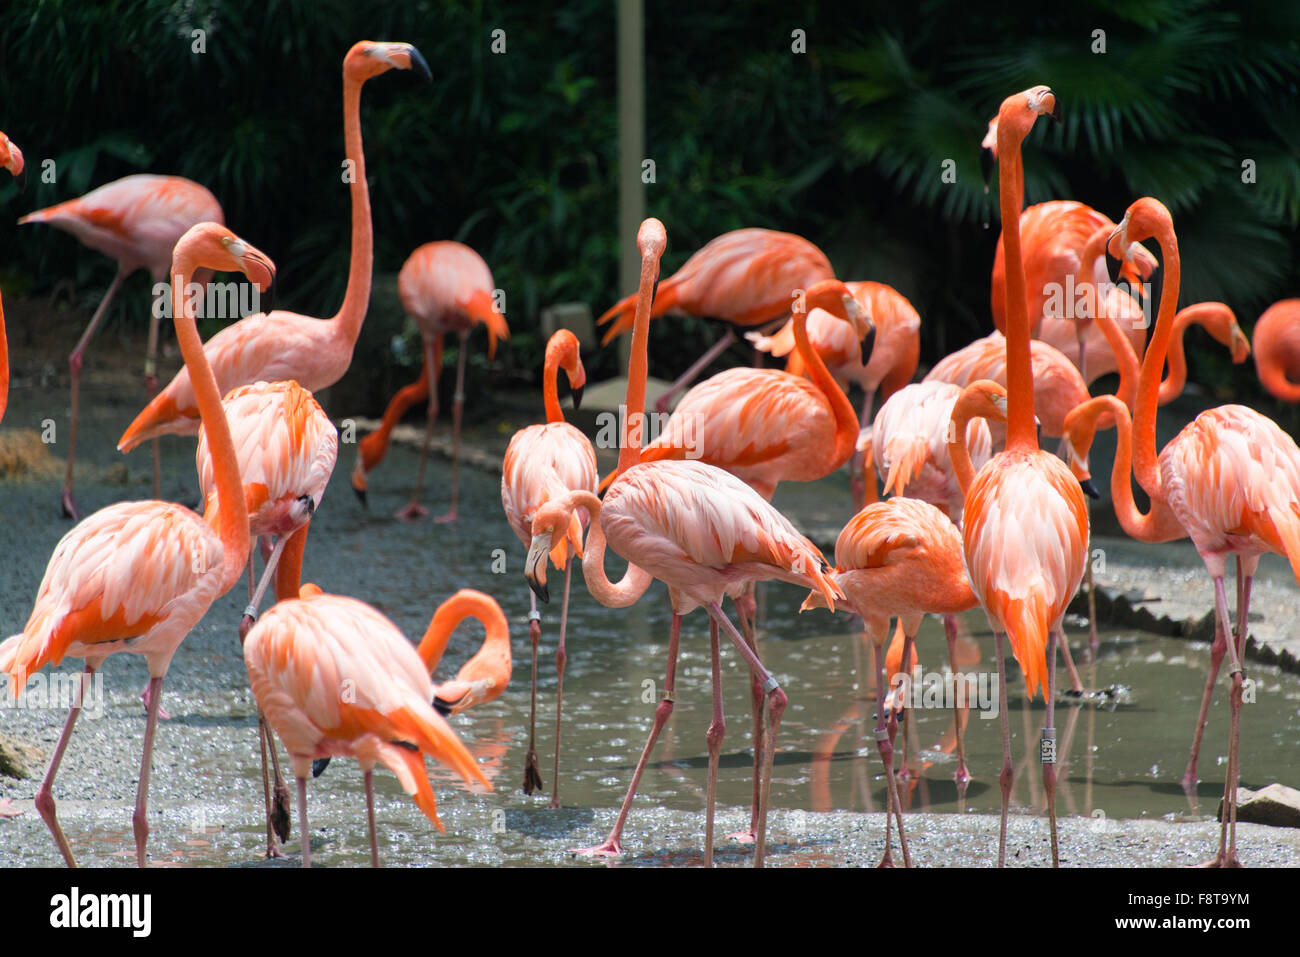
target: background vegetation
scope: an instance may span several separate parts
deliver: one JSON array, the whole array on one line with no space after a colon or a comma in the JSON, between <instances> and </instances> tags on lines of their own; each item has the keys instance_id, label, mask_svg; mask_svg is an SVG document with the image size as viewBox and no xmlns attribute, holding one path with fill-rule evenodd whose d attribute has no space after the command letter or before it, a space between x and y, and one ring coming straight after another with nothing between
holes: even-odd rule
<instances>
[{"instance_id":1,"label":"background vegetation","mask_svg":"<svg viewBox=\"0 0 1300 957\"><path fill-rule=\"evenodd\" d=\"M977 157L985 125L1005 94L1040 82L1052 85L1064 107L1063 125L1038 124L1028 154L1028 202L1075 197L1118 218L1132 198L1152 193L1172 208L1182 243L1185 302L1214 298L1230 303L1247 329L1267 303L1298 292L1296 227L1300 217L1300 6L1253 0L1237 3L1120 0L1066 5L1012 4L978 11L959 0L928 0L919 4L759 2L738 6L657 0L646 5L647 151L658 169L646 206L670 228L667 273L712 235L754 224L800 232L824 247L843 278L888 281L913 300L923 316L923 364L988 331L988 278L997 236L994 196L985 195ZM393 279L411 249L434 238L457 238L483 253L506 294L514 338L490 371L476 347L473 385L539 378L538 311L549 303L583 299L598 313L617 297L615 12L608 0L389 3L352 0L11 0L0 14L0 126L23 147L31 167L28 193L0 187L5 214L16 216L138 170L179 173L206 184L223 203L229 223L276 257L281 269L279 306L330 316L341 299L348 259L348 195L341 182L341 57L355 39L402 39L419 46L435 73L431 88L398 73L366 85L362 117L376 235L376 294L349 381L373 413L397 383L413 378L419 349L403 349ZM112 264L51 229L0 230L5 293L46 295L60 280L74 280L81 323L112 276ZM691 320L667 320L652 340L652 371L670 377L718 333L714 325ZM1252 402L1262 395L1250 366L1235 369L1209 347L1193 350L1193 377ZM140 274L110 321L144 325L148 281ZM588 359L595 378L616 371L614 349ZM506 30L507 54L490 52L491 31ZM191 53L191 30L206 30L206 54ZM790 51L795 28L807 31L807 54ZM41 184L40 163L56 162L57 182ZM956 160L957 182L940 181L945 159ZM1256 161L1256 183L1242 184L1244 159ZM1106 53L1094 53L1095 30L1105 30Z\"/></svg>"}]
</instances>

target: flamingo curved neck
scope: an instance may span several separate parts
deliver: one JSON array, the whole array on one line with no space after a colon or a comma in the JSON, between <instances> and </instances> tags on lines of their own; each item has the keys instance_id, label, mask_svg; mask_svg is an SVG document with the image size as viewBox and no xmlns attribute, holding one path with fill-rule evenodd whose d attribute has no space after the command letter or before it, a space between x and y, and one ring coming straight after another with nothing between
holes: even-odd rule
<instances>
[{"instance_id":1,"label":"flamingo curved neck","mask_svg":"<svg viewBox=\"0 0 1300 957\"><path fill-rule=\"evenodd\" d=\"M547 423L563 423L565 419L558 397L558 378L561 370L560 365L561 361L559 351L548 347L545 359L543 382L544 394L544 406Z\"/></svg>"},{"instance_id":2,"label":"flamingo curved neck","mask_svg":"<svg viewBox=\"0 0 1300 957\"><path fill-rule=\"evenodd\" d=\"M1117 448L1111 475L1111 495L1114 511L1126 534L1140 541L1152 543L1160 543L1185 537L1185 533L1163 498L1152 495L1150 511L1144 515L1137 506L1133 493L1130 474L1132 455L1132 422L1127 408L1117 396L1099 396L1090 403L1088 415L1088 430L1094 432L1099 414L1108 407L1115 418Z\"/></svg>"},{"instance_id":3,"label":"flamingo curved neck","mask_svg":"<svg viewBox=\"0 0 1300 957\"><path fill-rule=\"evenodd\" d=\"M954 405L951 415L951 423L953 430L953 437L948 444L950 462L964 497L974 480L975 472L967 444L967 428L970 421L978 417L983 417L977 407L982 398L976 394L968 394L965 390Z\"/></svg>"},{"instance_id":4,"label":"flamingo curved neck","mask_svg":"<svg viewBox=\"0 0 1300 957\"><path fill-rule=\"evenodd\" d=\"M7 404L9 385L9 373L8 354L3 305L0 300L0 421L3 419Z\"/></svg>"},{"instance_id":5,"label":"flamingo curved neck","mask_svg":"<svg viewBox=\"0 0 1300 957\"><path fill-rule=\"evenodd\" d=\"M333 319L335 334L350 350L356 341L367 311L371 290L373 262L373 240L371 214L360 123L360 96L364 81L352 77L344 70L344 125L346 156L349 161L351 210L351 257L345 298L338 312Z\"/></svg>"},{"instance_id":6,"label":"flamingo curved neck","mask_svg":"<svg viewBox=\"0 0 1300 957\"><path fill-rule=\"evenodd\" d=\"M1005 270L1008 414L1006 450L1036 450L1038 446L1034 418L1034 401L1030 346L1030 333L1024 267L1021 248L1019 223L1023 196L1023 164L1019 140L1009 122L999 122L998 155L1000 167L1000 209L1003 226Z\"/></svg>"},{"instance_id":7,"label":"flamingo curved neck","mask_svg":"<svg viewBox=\"0 0 1300 957\"><path fill-rule=\"evenodd\" d=\"M228 591L241 577L250 550L250 532L246 503L234 444L215 378L209 363L184 291L196 265L193 255L183 251L175 258L171 280L173 317L178 342L185 364L189 371L202 425L212 458L217 495L217 528L223 550L220 592Z\"/></svg>"},{"instance_id":8,"label":"flamingo curved neck","mask_svg":"<svg viewBox=\"0 0 1300 957\"><path fill-rule=\"evenodd\" d=\"M579 490L570 494L568 501L572 508L584 508L588 511L590 522L582 561L583 573L588 590L596 600L607 607L628 607L640 599L654 580L650 573L629 562L626 572L618 582L611 582L605 571L604 564L607 542L600 522L601 500L589 491Z\"/></svg>"},{"instance_id":9,"label":"flamingo curved neck","mask_svg":"<svg viewBox=\"0 0 1300 957\"><path fill-rule=\"evenodd\" d=\"M1165 272L1162 285L1161 301L1152 338L1143 360L1133 418L1133 472L1139 483L1152 498L1161 497L1156 444L1156 421L1159 399L1160 380L1172 336L1180 284L1180 259L1177 240L1170 223L1165 220L1155 232L1161 248Z\"/></svg>"},{"instance_id":10,"label":"flamingo curved neck","mask_svg":"<svg viewBox=\"0 0 1300 957\"><path fill-rule=\"evenodd\" d=\"M819 353L812 346L807 333L807 309L795 313L793 320L793 333L795 341L795 351L802 361L808 377L822 393L830 405L835 422L835 442L831 456L837 468L854 454L859 431L859 423L856 412Z\"/></svg>"},{"instance_id":11,"label":"flamingo curved neck","mask_svg":"<svg viewBox=\"0 0 1300 957\"><path fill-rule=\"evenodd\" d=\"M486 635L483 647L508 645L508 626L499 609L483 595L459 593L444 601L435 611L416 651L431 675L441 660L451 636L459 625L467 619L473 618L483 625Z\"/></svg>"},{"instance_id":12,"label":"flamingo curved neck","mask_svg":"<svg viewBox=\"0 0 1300 957\"><path fill-rule=\"evenodd\" d=\"M1186 359L1184 337L1189 327L1194 324L1200 325L1210 331L1211 324L1217 316L1218 304L1206 302L1189 305L1176 313L1167 357L1168 373L1159 386L1158 405L1167 404L1182 394L1187 382L1188 370Z\"/></svg>"},{"instance_id":13,"label":"flamingo curved neck","mask_svg":"<svg viewBox=\"0 0 1300 957\"><path fill-rule=\"evenodd\" d=\"M646 388L648 372L648 339L652 290L659 271L658 257L643 256L628 367L628 377L618 470L620 475L640 462L640 452L642 447ZM584 559L584 574L587 567Z\"/></svg>"}]
</instances>

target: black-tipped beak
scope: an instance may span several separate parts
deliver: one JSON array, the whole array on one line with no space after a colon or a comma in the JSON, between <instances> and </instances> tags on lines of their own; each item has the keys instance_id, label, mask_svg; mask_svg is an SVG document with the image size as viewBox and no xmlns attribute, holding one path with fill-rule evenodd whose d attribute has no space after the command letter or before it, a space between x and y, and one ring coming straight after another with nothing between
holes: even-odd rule
<instances>
[{"instance_id":1,"label":"black-tipped beak","mask_svg":"<svg viewBox=\"0 0 1300 957\"><path fill-rule=\"evenodd\" d=\"M992 151L988 149L982 148L980 152L980 165L986 193L987 193L991 184L995 163L995 159Z\"/></svg>"},{"instance_id":2,"label":"black-tipped beak","mask_svg":"<svg viewBox=\"0 0 1300 957\"><path fill-rule=\"evenodd\" d=\"M869 362L873 351L877 331L874 323L870 323L868 330L861 340L861 361L864 366Z\"/></svg>"},{"instance_id":3,"label":"black-tipped beak","mask_svg":"<svg viewBox=\"0 0 1300 957\"><path fill-rule=\"evenodd\" d=\"M1054 104L1053 111L1048 115L1057 123L1063 123L1062 111L1059 97L1054 96Z\"/></svg>"},{"instance_id":4,"label":"black-tipped beak","mask_svg":"<svg viewBox=\"0 0 1300 957\"><path fill-rule=\"evenodd\" d=\"M409 53L412 71L428 83L432 83L432 77L430 69L425 59L416 47L411 46Z\"/></svg>"},{"instance_id":5,"label":"black-tipped beak","mask_svg":"<svg viewBox=\"0 0 1300 957\"><path fill-rule=\"evenodd\" d=\"M432 706L441 716L446 717L450 716L452 712L452 705L435 696L432 702Z\"/></svg>"},{"instance_id":6,"label":"black-tipped beak","mask_svg":"<svg viewBox=\"0 0 1300 957\"><path fill-rule=\"evenodd\" d=\"M1100 495L1091 478L1080 480L1080 486L1083 492L1089 497L1093 499L1099 499Z\"/></svg>"},{"instance_id":7,"label":"black-tipped beak","mask_svg":"<svg viewBox=\"0 0 1300 957\"><path fill-rule=\"evenodd\" d=\"M263 313L268 315L273 312L276 292L276 282L274 274L263 296L264 304Z\"/></svg>"},{"instance_id":8,"label":"black-tipped beak","mask_svg":"<svg viewBox=\"0 0 1300 957\"><path fill-rule=\"evenodd\" d=\"M316 507L314 500L310 495L303 495L298 499L303 505L309 516L313 515Z\"/></svg>"},{"instance_id":9,"label":"black-tipped beak","mask_svg":"<svg viewBox=\"0 0 1300 957\"><path fill-rule=\"evenodd\" d=\"M312 772L313 778L317 778L325 771L331 760L328 756L323 758L317 759L312 762Z\"/></svg>"},{"instance_id":10,"label":"black-tipped beak","mask_svg":"<svg viewBox=\"0 0 1300 957\"><path fill-rule=\"evenodd\" d=\"M367 491L364 489L356 488L354 485L353 490L357 498L364 508L368 508Z\"/></svg>"},{"instance_id":11,"label":"black-tipped beak","mask_svg":"<svg viewBox=\"0 0 1300 957\"><path fill-rule=\"evenodd\" d=\"M578 386L571 389L571 392L574 410L576 411L580 409L585 386Z\"/></svg>"},{"instance_id":12,"label":"black-tipped beak","mask_svg":"<svg viewBox=\"0 0 1300 957\"><path fill-rule=\"evenodd\" d=\"M531 577L526 576L530 587L539 600L545 604L549 604L549 589L547 583L539 583Z\"/></svg>"}]
</instances>

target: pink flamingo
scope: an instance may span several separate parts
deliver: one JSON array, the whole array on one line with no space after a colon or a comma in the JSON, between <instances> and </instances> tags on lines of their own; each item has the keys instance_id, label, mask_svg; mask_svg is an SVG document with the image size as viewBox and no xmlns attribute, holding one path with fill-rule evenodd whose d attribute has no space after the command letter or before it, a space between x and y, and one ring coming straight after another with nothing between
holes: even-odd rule
<instances>
[{"instance_id":1,"label":"pink flamingo","mask_svg":"<svg viewBox=\"0 0 1300 957\"><path fill-rule=\"evenodd\" d=\"M794 234L749 227L721 234L692 255L679 270L659 284L650 319L670 313L721 319L736 327L756 327L788 315L802 292L818 282L835 278L826 254L808 240ZM728 332L693 364L657 402L657 412L667 412L672 399L691 384L720 355L738 339L734 328L728 328ZM597 320L598 324L612 323L605 333L602 345L634 327L635 293L616 303Z\"/></svg>"},{"instance_id":2,"label":"pink flamingo","mask_svg":"<svg viewBox=\"0 0 1300 957\"><path fill-rule=\"evenodd\" d=\"M1161 307L1143 365L1133 422L1132 463L1134 476L1151 498L1153 511L1146 517L1136 514L1129 495L1117 498L1117 511L1128 532L1131 524L1141 535L1179 537L1182 530L1191 538L1215 583L1217 633L1184 786L1191 792L1196 783L1196 758L1213 687L1225 652L1229 658L1232 686L1230 698L1231 725L1220 842L1213 866L1236 866L1235 825L1239 770L1238 747L1250 589L1260 555L1269 552L1285 555L1300 583L1300 447L1270 419L1244 406L1226 405L1203 412L1156 455L1155 434L1159 382L1171 336L1181 277L1179 251L1170 213L1159 201L1146 196L1130 206L1111 243L1111 253L1124 255L1130 241L1155 237L1165 260ZM1238 583L1237 631L1233 633L1224 584L1228 556L1237 557ZM1119 479L1118 462L1112 477L1113 494L1129 483Z\"/></svg>"},{"instance_id":3,"label":"pink flamingo","mask_svg":"<svg viewBox=\"0 0 1300 957\"><path fill-rule=\"evenodd\" d=\"M364 82L391 69L412 70L428 81L429 69L419 51L409 44L360 41L351 48L343 61L344 127L352 209L350 269L344 301L335 316L325 321L284 311L254 314L224 328L207 343L206 353L223 394L238 386L258 381L293 380L315 394L339 380L347 370L369 301L373 258L373 237L360 124L360 95ZM197 433L198 413L188 370L183 368L131 423L118 443L119 451L128 452L145 440L166 434L190 435Z\"/></svg>"},{"instance_id":4,"label":"pink flamingo","mask_svg":"<svg viewBox=\"0 0 1300 957\"><path fill-rule=\"evenodd\" d=\"M1055 808L1055 736L1054 721L1056 644L1067 604L1079 587L1087 557L1088 513L1083 493L1067 467L1059 459L1039 449L1034 424L1034 400L1029 321L1019 231L1023 186L1021 144L1039 114L1054 114L1057 100L1049 87L1038 86L1006 98L999 109L997 134L1001 212L1006 250L1007 379L1008 401L1007 448L979 469L967 491L963 532L964 552L973 590L993 626L997 648L1004 761L1000 779L1002 798L998 866L1004 865L1007 815L1013 772L1007 719L1003 635L1007 635L1025 677L1027 692L1031 697L1044 686L1046 710L1042 751L1044 789L1048 804L1053 866L1059 863Z\"/></svg>"},{"instance_id":5,"label":"pink flamingo","mask_svg":"<svg viewBox=\"0 0 1300 957\"><path fill-rule=\"evenodd\" d=\"M232 438L184 291L196 267L242 272L261 289L270 286L275 268L266 256L219 224L207 222L191 228L175 245L171 283L173 317L183 359L193 369L198 401L216 464L220 524L215 530L188 508L159 501L122 502L96 512L71 529L57 546L44 575L33 610L23 631L0 644L0 670L8 673L16 696L29 676L48 663L58 664L68 655L84 658L83 689L108 655L122 651L144 655L151 673L142 763L133 822L138 865L144 866L148 826L146 812L153 740L161 701L162 680L180 643L213 603L239 580L249 549L249 522ZM58 822L51 788L81 707L79 697L71 710L35 802L68 866L76 866L72 850Z\"/></svg>"},{"instance_id":6,"label":"pink flamingo","mask_svg":"<svg viewBox=\"0 0 1300 957\"><path fill-rule=\"evenodd\" d=\"M379 867L373 796L373 767L378 762L391 769L418 807L440 831L445 830L437 815L436 802L424 760L426 753L456 771L467 783L478 782L490 791L491 785L453 730L431 704L436 694L427 669L419 654L390 620L368 605L353 598L324 594L313 585L304 585L298 597L279 601L251 628L244 645L244 657L255 698L289 752L297 779L302 867L311 867L306 801L307 776L315 759L344 756L357 758L364 775L372 866Z\"/></svg>"},{"instance_id":7,"label":"pink flamingo","mask_svg":"<svg viewBox=\"0 0 1300 957\"><path fill-rule=\"evenodd\" d=\"M542 505L573 490L596 491L598 479L595 450L588 438L574 426L566 424L558 396L558 376L561 369L566 373L577 409L586 380L577 337L567 329L556 330L546 347L543 380L546 423L520 429L511 439L504 458L501 491L503 507L511 527L525 546L533 542L533 519ZM559 808L559 755L561 731L563 677L567 656L565 648L571 575L571 554L581 558L583 523L576 515L566 526L566 533L550 554L557 569L564 569L565 581L556 661L557 673L557 704L554 785L551 808ZM529 632L532 649L532 680L529 740L523 788L526 795L543 788L535 747L537 653L541 630L536 593L530 592L531 603Z\"/></svg>"},{"instance_id":8,"label":"pink flamingo","mask_svg":"<svg viewBox=\"0 0 1300 957\"><path fill-rule=\"evenodd\" d=\"M458 671L454 678L435 684L434 707L442 715L457 714L496 699L505 691L513 672L507 619L498 602L488 594L472 589L460 589L438 606L416 651L430 676L441 661L451 635L462 622L474 618L485 628L484 644Z\"/></svg>"},{"instance_id":9,"label":"pink flamingo","mask_svg":"<svg viewBox=\"0 0 1300 957\"><path fill-rule=\"evenodd\" d=\"M1272 395L1286 402L1300 402L1300 299L1287 299L1273 304L1259 318L1253 332L1257 373L1261 382Z\"/></svg>"},{"instance_id":10,"label":"pink flamingo","mask_svg":"<svg viewBox=\"0 0 1300 957\"><path fill-rule=\"evenodd\" d=\"M4 133L0 131L0 166L17 179L21 190L25 185L25 168L23 155L17 144L13 143ZM3 304L0 300L0 420L2 420L7 406L9 382L9 372L7 338L4 323Z\"/></svg>"},{"instance_id":11,"label":"pink flamingo","mask_svg":"<svg viewBox=\"0 0 1300 957\"><path fill-rule=\"evenodd\" d=\"M584 489L547 502L535 515L525 576L543 601L547 599L545 558L569 535L575 510L586 509L592 523L583 560L584 577L593 596L608 607L630 607L656 578L668 584L673 613L664 694L615 825L604 843L580 853L598 855L622 854L621 835L636 788L658 736L673 709L674 680L682 616L700 606L709 609L715 706L708 734L709 765L706 802L705 863L712 866L714 804L720 748L725 729L721 705L718 627L723 628L753 673L758 674L768 698L769 727L761 748L764 756L754 863L761 867L765 854L765 828L776 732L787 703L786 695L720 607L723 596L740 594L750 582L776 578L822 591L830 608L842 594L826 576L824 559L818 549L748 485L723 470L696 461L639 462L643 415L633 410L624 421L618 475L602 501ZM667 235L660 221L648 218L637 233L642 265L636 308L625 407L630 410L644 409L651 297ZM611 583L602 569L607 538L614 550L629 560L628 570L619 582Z\"/></svg>"},{"instance_id":12,"label":"pink flamingo","mask_svg":"<svg viewBox=\"0 0 1300 957\"><path fill-rule=\"evenodd\" d=\"M411 500L396 516L410 521L428 513L419 503L433 423L438 415L438 387L443 335L455 332L459 340L456 381L453 404L453 449L450 510L434 520L442 522L455 521L458 496L458 466L468 337L475 322L483 324L488 331L488 358L494 357L497 340L510 338L505 316L497 309L495 284L487 264L473 249L454 241L428 242L415 250L403 265L398 277L398 290L406 312L415 319L423 339L424 363L419 380L395 395L384 415L384 422L397 421L406 408L422 399L428 399L425 435L417 481ZM385 456L392 424L363 439L352 478L353 489L365 503L367 475Z\"/></svg>"},{"instance_id":13,"label":"pink flamingo","mask_svg":"<svg viewBox=\"0 0 1300 957\"><path fill-rule=\"evenodd\" d=\"M62 506L65 517L80 518L72 488L77 435L80 378L87 346L124 279L138 269L147 268L156 284L167 277L176 240L195 224L209 221L224 222L222 208L209 189L183 177L136 174L108 183L83 196L23 216L18 223L46 223L70 233L83 244L117 261L117 273L68 359L71 378L71 414ZM159 334L159 310L152 309L145 367L145 384L151 399L157 391L156 359ZM160 496L160 455L156 443L154 447L154 496ZM199 283L206 282L207 272L199 272L194 278Z\"/></svg>"}]
</instances>

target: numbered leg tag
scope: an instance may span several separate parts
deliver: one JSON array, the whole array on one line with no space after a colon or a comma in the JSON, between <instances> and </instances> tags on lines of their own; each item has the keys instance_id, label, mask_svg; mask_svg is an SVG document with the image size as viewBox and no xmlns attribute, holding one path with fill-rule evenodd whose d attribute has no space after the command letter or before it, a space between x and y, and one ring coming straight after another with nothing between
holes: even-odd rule
<instances>
[{"instance_id":1,"label":"numbered leg tag","mask_svg":"<svg viewBox=\"0 0 1300 957\"><path fill-rule=\"evenodd\" d=\"M1056 742L1055 729L1045 729L1042 733L1040 744L1040 760L1042 764L1056 764Z\"/></svg>"}]
</instances>

